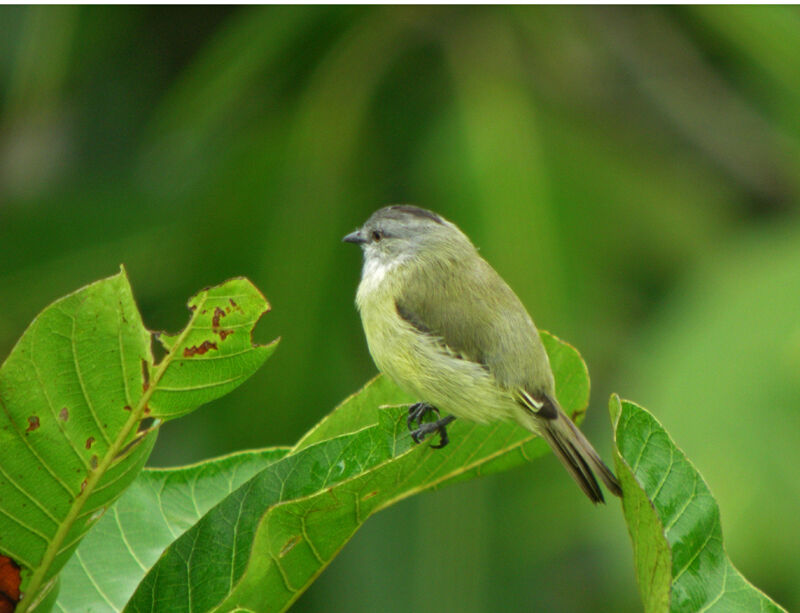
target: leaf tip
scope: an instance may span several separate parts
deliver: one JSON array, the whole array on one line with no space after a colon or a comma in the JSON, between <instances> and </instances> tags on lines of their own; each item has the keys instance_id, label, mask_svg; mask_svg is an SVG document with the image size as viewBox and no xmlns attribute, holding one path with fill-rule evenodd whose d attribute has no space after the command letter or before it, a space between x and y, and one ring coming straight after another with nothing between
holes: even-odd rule
<instances>
[{"instance_id":1,"label":"leaf tip","mask_svg":"<svg viewBox=\"0 0 800 613\"><path fill-rule=\"evenodd\" d=\"M616 393L612 393L609 400L609 409L610 417L616 438L616 432L619 419L621 412L621 404L622 402L620 396Z\"/></svg>"}]
</instances>

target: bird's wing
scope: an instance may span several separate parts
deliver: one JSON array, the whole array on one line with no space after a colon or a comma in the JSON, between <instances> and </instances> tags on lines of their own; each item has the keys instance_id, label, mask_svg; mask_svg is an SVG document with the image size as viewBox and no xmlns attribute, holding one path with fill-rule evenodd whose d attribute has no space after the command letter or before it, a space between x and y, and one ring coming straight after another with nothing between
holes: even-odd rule
<instances>
[{"instance_id":1,"label":"bird's wing","mask_svg":"<svg viewBox=\"0 0 800 613\"><path fill-rule=\"evenodd\" d=\"M414 267L408 274L412 276L403 285L406 289L400 294L395 303L398 315L421 332L440 339L444 352L483 365L505 389L514 390L520 387L534 393L553 393L552 376L544 349L535 326L518 298L498 274L481 257L450 261L443 265L435 264Z\"/></svg>"}]
</instances>

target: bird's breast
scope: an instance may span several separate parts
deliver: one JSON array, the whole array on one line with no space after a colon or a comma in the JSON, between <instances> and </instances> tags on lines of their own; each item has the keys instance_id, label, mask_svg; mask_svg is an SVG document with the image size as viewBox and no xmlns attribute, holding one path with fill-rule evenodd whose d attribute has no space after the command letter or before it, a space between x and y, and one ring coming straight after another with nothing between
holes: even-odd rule
<instances>
[{"instance_id":1,"label":"bird's breast","mask_svg":"<svg viewBox=\"0 0 800 613\"><path fill-rule=\"evenodd\" d=\"M441 340L434 335L423 333L401 318L397 311L393 295L385 280L378 288L359 289L358 302L369 350L378 368L408 393L435 406L444 412L479 422L512 417L515 404L509 392L499 388L494 378L482 365L455 356L442 347Z\"/></svg>"}]
</instances>

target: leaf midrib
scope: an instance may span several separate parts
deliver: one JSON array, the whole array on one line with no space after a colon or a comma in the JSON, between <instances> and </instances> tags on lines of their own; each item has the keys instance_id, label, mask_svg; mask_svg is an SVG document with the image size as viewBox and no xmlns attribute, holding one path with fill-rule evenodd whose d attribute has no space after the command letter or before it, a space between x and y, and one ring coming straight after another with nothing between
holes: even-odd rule
<instances>
[{"instance_id":1,"label":"leaf midrib","mask_svg":"<svg viewBox=\"0 0 800 613\"><path fill-rule=\"evenodd\" d=\"M528 436L478 459L472 459L452 470L437 477L429 477L429 481L419 485L404 488L403 484L398 484L394 489L398 491L383 502L377 505L358 523L358 528L371 516L400 501L423 491L435 488L450 479L479 467L507 453L520 449L524 456L524 447L537 437L532 434ZM288 609L305 592L305 586L314 581L325 569L347 543L346 539L328 559L319 560L319 553L314 553L320 563L313 575L299 588L292 587L279 560L272 555L273 561L287 588L293 595L285 604L281 611ZM282 492L279 500L268 509L267 513L273 512L277 507L311 499L321 494L330 487L338 487L365 477L364 471L332 484L327 482L317 490L311 493L286 500L282 500ZM374 465L367 472L372 472L380 469L419 450L419 447L411 447L398 455L394 455ZM246 572L240 576L223 601L210 610L214 613L220 612L229 605L229 601ZM411 475L424 465L424 460L407 475L403 482L407 482ZM359 431L377 427L378 423L363 427ZM304 534L306 543L314 549L310 539ZM334 438L350 436L354 433L346 433ZM480 445L470 457L473 458L479 449ZM330 439L313 444L323 444ZM498 423L492 431L497 431ZM396 437L392 443L396 444Z\"/></svg>"},{"instance_id":2,"label":"leaf midrib","mask_svg":"<svg viewBox=\"0 0 800 613\"><path fill-rule=\"evenodd\" d=\"M131 431L141 420L145 414L145 410L163 375L187 336L193 330L193 325L207 299L207 291L193 311L189 322L177 337L171 349L157 366L148 386L115 439L110 444L106 453L100 461L96 469L90 473L84 489L76 498L47 548L40 564L32 575L23 598L17 606L16 613L25 613L38 603L38 592L50 567L61 549L61 545L99 481L108 469L120 450L124 447L124 443ZM157 422L148 432L159 427ZM152 361L152 354L148 359ZM143 435L138 440L143 440Z\"/></svg>"}]
</instances>

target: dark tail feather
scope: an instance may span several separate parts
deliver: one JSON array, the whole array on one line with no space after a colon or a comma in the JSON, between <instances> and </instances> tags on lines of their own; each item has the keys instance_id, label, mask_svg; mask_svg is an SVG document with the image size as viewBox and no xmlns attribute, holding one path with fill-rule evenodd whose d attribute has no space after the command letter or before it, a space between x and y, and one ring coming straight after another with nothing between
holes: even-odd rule
<instances>
[{"instance_id":1,"label":"dark tail feather","mask_svg":"<svg viewBox=\"0 0 800 613\"><path fill-rule=\"evenodd\" d=\"M533 421L527 426L534 432L543 436L559 459L590 500L594 503L604 502L604 497L595 476L595 471L611 492L618 497L622 495L620 484L612 472L600 458L591 444L558 405L557 401L548 394L532 394L521 388L517 393L517 399Z\"/></svg>"},{"instance_id":2,"label":"dark tail feather","mask_svg":"<svg viewBox=\"0 0 800 613\"><path fill-rule=\"evenodd\" d=\"M544 437L562 463L580 487L593 503L604 502L604 498L595 476L595 472L614 495L621 496L621 487L613 473L600 458L590 443L581 432L563 412L559 410L556 419L537 418Z\"/></svg>"}]
</instances>

